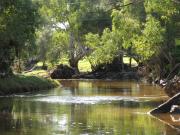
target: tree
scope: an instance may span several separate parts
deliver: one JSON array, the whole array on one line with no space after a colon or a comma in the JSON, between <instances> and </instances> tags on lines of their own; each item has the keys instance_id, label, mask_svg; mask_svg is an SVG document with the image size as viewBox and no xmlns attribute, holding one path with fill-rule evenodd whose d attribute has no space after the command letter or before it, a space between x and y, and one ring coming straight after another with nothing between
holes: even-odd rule
<instances>
[{"instance_id":1,"label":"tree","mask_svg":"<svg viewBox=\"0 0 180 135\"><path fill-rule=\"evenodd\" d=\"M153 17L152 16L148 16L146 21L145 26L140 36L139 36L133 40L134 47L136 51L141 57L141 61L145 61L149 59L154 55L159 53L159 51L163 44L164 39L165 29L161 27L160 22Z\"/></svg>"},{"instance_id":2,"label":"tree","mask_svg":"<svg viewBox=\"0 0 180 135\"><path fill-rule=\"evenodd\" d=\"M113 31L118 34L115 35L118 36L122 47L119 49L121 49L121 53L126 53L130 58L130 60L132 56L134 58L138 61L139 61L138 57L136 58L134 54L135 54L133 41L135 37L139 36L141 32L141 25L142 23L138 17L134 15L130 12L127 10L124 9L120 10L115 10L112 12L113 22L113 27L112 31ZM121 59L123 56L123 54L121 54ZM130 65L131 67L131 62Z\"/></svg>"},{"instance_id":3,"label":"tree","mask_svg":"<svg viewBox=\"0 0 180 135\"><path fill-rule=\"evenodd\" d=\"M85 46L84 41L85 34L89 32L98 33L102 33L105 27L111 27L111 23L110 12L106 12L100 5L104 2L100 0L86 1L77 1L79 0L72 1L60 0L62 1L56 0L46 0L42 1L44 9L50 9L45 13L49 15L51 19L53 24L52 27L55 29L56 33L60 32L60 35L64 30L69 41L69 45L65 47L69 49L68 50L63 52L67 52L67 56L69 60L69 65L77 71L77 73L79 72L78 67L78 62L87 55L91 52L90 49ZM58 41L61 42L60 38ZM63 26L63 28L58 26ZM63 45L62 47L61 51L63 49ZM61 44L60 42L59 45Z\"/></svg>"},{"instance_id":4,"label":"tree","mask_svg":"<svg viewBox=\"0 0 180 135\"><path fill-rule=\"evenodd\" d=\"M154 58L154 60L159 60L154 64L151 66L155 69L160 69L155 73L157 74L161 77L163 77L167 76L167 72L170 72L173 68L176 63L176 59L173 54L176 46L175 45L175 40L177 37L177 32L179 20L178 18L180 11L180 3L176 2L178 1L170 0L161 1L155 0L149 0L151 1L146 1L145 4L146 13L149 15L153 16L154 18L160 22L160 26L165 30L164 37L164 41L158 53Z\"/></svg>"},{"instance_id":5,"label":"tree","mask_svg":"<svg viewBox=\"0 0 180 135\"><path fill-rule=\"evenodd\" d=\"M1 2L0 23L0 48L1 46L0 53L1 57L0 58L0 72L1 76L5 76L13 73L10 67L12 66L15 57L16 55L19 59L21 56L21 52L25 50L26 49L30 48L30 46L34 45L35 37L34 33L39 23L39 16L37 8L38 10L38 5L30 0L25 0L27 1L21 0L12 1L10 0L2 0Z\"/></svg>"},{"instance_id":6,"label":"tree","mask_svg":"<svg viewBox=\"0 0 180 135\"><path fill-rule=\"evenodd\" d=\"M101 64L108 63L111 61L112 61L113 57L115 54L114 50L115 52L117 49L113 47L117 47L113 44L113 39L111 31L109 29L105 29L102 35L102 36L97 35L99 34L88 33L85 37L86 41L86 45L90 48L91 48L92 52L88 57L89 60L91 64L93 70L94 68L95 70L95 67Z\"/></svg>"},{"instance_id":7,"label":"tree","mask_svg":"<svg viewBox=\"0 0 180 135\"><path fill-rule=\"evenodd\" d=\"M39 54L38 59L41 60L43 63L43 68L46 64L47 59L48 61L48 52L52 47L52 43L51 38L52 40L52 34L51 30L47 29L45 29L43 30L38 32L38 38L35 40L37 40L37 44L39 48L38 56Z\"/></svg>"},{"instance_id":8,"label":"tree","mask_svg":"<svg viewBox=\"0 0 180 135\"><path fill-rule=\"evenodd\" d=\"M156 0L138 1L127 0L123 0L115 8L112 12L112 30L108 32L109 37L107 35L107 31L102 34L102 36L96 36L91 33L87 35L86 39L87 44L91 44L93 46L97 45L92 54L93 56L96 51L96 56L93 58L99 58L98 56L102 57L99 63L102 63L102 61L107 62L108 53L104 53L107 55L103 55L103 51L104 52L111 52L111 57L110 61L117 56L118 53L122 53L121 58L123 57L123 53L125 53L131 57L135 58L138 62L146 62L159 56L164 52L164 57L166 57L171 65L173 65L173 61L172 56L170 52L174 47L175 35L177 35L175 31L177 28L175 20L177 21L177 17L179 12L178 6L176 2L171 0L167 0L164 2ZM100 38L98 40L94 38ZM104 48L108 48L106 51ZM157 62L158 64L162 62ZM168 48L169 50L164 49Z\"/></svg>"},{"instance_id":9,"label":"tree","mask_svg":"<svg viewBox=\"0 0 180 135\"><path fill-rule=\"evenodd\" d=\"M48 61L53 64L60 62L58 61L64 58L68 58L67 54L68 54L69 49L68 48L69 43L68 40L69 36L68 38L69 35L66 32L62 31L54 31L52 34L51 45L48 51L47 58L48 56Z\"/></svg>"}]
</instances>

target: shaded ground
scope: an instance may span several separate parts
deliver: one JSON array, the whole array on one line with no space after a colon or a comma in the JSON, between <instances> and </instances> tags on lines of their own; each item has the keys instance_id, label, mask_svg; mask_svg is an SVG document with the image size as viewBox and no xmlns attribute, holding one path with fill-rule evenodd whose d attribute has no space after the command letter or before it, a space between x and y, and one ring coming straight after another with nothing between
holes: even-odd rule
<instances>
[{"instance_id":1,"label":"shaded ground","mask_svg":"<svg viewBox=\"0 0 180 135\"><path fill-rule=\"evenodd\" d=\"M101 64L95 67L92 68L94 69L90 72L84 72L76 73L75 70L67 65L63 64L58 65L52 72L51 70L51 78L56 79L117 79L121 80L128 79L138 80L139 78L138 74L137 73L137 67L130 66L129 64L124 64L119 58L115 58L111 63ZM86 68L86 65L85 66Z\"/></svg>"}]
</instances>

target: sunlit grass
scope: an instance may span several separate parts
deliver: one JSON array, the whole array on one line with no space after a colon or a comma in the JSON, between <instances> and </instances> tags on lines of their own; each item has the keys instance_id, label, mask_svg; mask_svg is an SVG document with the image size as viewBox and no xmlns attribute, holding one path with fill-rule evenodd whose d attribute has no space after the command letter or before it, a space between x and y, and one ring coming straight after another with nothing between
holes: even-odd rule
<instances>
[{"instance_id":1,"label":"sunlit grass","mask_svg":"<svg viewBox=\"0 0 180 135\"><path fill-rule=\"evenodd\" d=\"M39 62L35 65L40 66L44 65L43 64L43 62Z\"/></svg>"},{"instance_id":2,"label":"sunlit grass","mask_svg":"<svg viewBox=\"0 0 180 135\"><path fill-rule=\"evenodd\" d=\"M180 46L180 38L176 38L178 39L175 39L175 42L177 46Z\"/></svg>"},{"instance_id":3,"label":"sunlit grass","mask_svg":"<svg viewBox=\"0 0 180 135\"><path fill-rule=\"evenodd\" d=\"M130 57L125 56L123 57L123 61L125 64L129 64L130 62ZM133 66L137 66L138 65L136 61L132 58L132 64Z\"/></svg>"},{"instance_id":4,"label":"sunlit grass","mask_svg":"<svg viewBox=\"0 0 180 135\"><path fill-rule=\"evenodd\" d=\"M51 63L47 62L46 61L46 66L48 66L48 69L52 69L53 67L53 65ZM42 67L43 66L43 62L39 61L41 62L39 62L35 65L38 67Z\"/></svg>"},{"instance_id":5,"label":"sunlit grass","mask_svg":"<svg viewBox=\"0 0 180 135\"><path fill-rule=\"evenodd\" d=\"M48 77L49 75L47 71L43 70L33 70L33 71L25 73L23 73L24 75L29 76L35 76L44 77Z\"/></svg>"}]
</instances>

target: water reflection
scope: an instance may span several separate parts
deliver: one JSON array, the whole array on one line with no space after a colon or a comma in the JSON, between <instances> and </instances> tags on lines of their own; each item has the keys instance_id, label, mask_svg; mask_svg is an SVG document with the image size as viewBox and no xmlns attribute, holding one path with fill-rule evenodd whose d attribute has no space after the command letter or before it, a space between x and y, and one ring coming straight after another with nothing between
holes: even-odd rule
<instances>
[{"instance_id":1,"label":"water reflection","mask_svg":"<svg viewBox=\"0 0 180 135\"><path fill-rule=\"evenodd\" d=\"M84 81L80 82L72 80L67 81L63 80L62 79L61 83L64 89L65 88L67 90L71 90L73 96L74 95L96 95L94 94L103 95L113 95L118 96L116 95L133 96L147 96L145 95L152 96L159 96L164 95L163 91L157 86L148 85L146 84L142 84L131 82L121 82L121 83L118 81L102 81L96 80L92 81Z\"/></svg>"},{"instance_id":2,"label":"water reflection","mask_svg":"<svg viewBox=\"0 0 180 135\"><path fill-rule=\"evenodd\" d=\"M0 109L0 134L3 135L57 135L63 134L68 135L78 135L82 134L95 135L107 134L112 135L167 135L178 134L178 131L154 118L153 118L145 113L165 100L164 93L158 87L130 82L126 82L94 81L90 82L84 81L62 81L62 87L54 90L37 93L26 96L22 95L15 96L14 98L10 97L0 99L1 104Z\"/></svg>"},{"instance_id":3,"label":"water reflection","mask_svg":"<svg viewBox=\"0 0 180 135\"><path fill-rule=\"evenodd\" d=\"M180 135L180 115L178 114L170 114L166 113L168 114L159 114L153 115L154 117L155 118L159 120L169 126L173 129L175 129Z\"/></svg>"}]
</instances>

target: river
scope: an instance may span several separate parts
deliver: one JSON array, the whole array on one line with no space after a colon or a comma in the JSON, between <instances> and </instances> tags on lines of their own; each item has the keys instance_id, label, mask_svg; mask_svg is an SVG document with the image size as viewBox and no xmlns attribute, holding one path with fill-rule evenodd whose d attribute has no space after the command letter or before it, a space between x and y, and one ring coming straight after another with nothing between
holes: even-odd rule
<instances>
[{"instance_id":1,"label":"river","mask_svg":"<svg viewBox=\"0 0 180 135\"><path fill-rule=\"evenodd\" d=\"M179 130L157 118L150 116L147 112L149 111L167 99L167 98L162 89L156 86L134 82L118 81L78 80L61 80L61 86L55 89L47 91L43 91L31 94L23 94L0 98L0 135L178 135L180 134Z\"/></svg>"}]
</instances>

